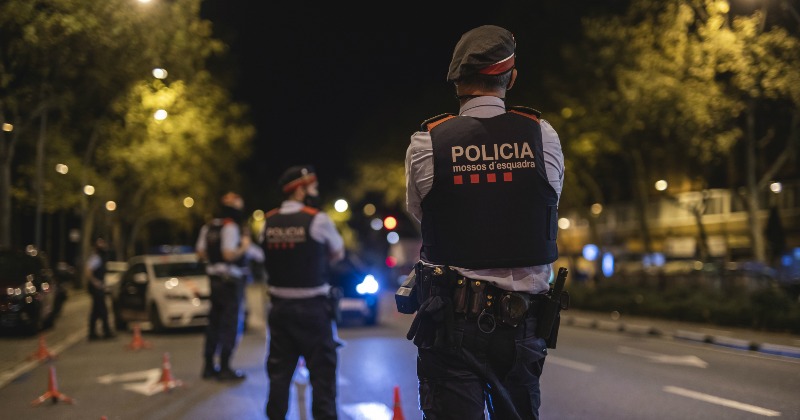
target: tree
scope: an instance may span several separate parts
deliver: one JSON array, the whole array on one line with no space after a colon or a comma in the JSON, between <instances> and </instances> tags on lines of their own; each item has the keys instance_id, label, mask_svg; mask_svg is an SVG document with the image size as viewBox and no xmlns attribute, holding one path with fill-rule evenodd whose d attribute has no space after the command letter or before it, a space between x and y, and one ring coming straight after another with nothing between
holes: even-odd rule
<instances>
[{"instance_id":1,"label":"tree","mask_svg":"<svg viewBox=\"0 0 800 420\"><path fill-rule=\"evenodd\" d=\"M132 176L143 173L131 168L124 178L114 171L125 171L119 166L133 165L132 161L113 160L117 166L112 168L103 159L115 158L107 149L127 136L141 137L130 124L147 127L146 118L132 110L147 111L152 122L152 114L147 105L131 103L130 98L148 99L141 87L149 80L153 66L169 69L171 86L151 87L153 97L162 87L174 95L172 114L179 117L161 125L173 129L173 133L164 132L162 138L179 148L178 136L191 140L200 163L220 164L222 155L217 143L197 139L227 136L232 159L240 158L252 131L244 121L246 114L244 107L232 103L226 93L203 69L208 57L225 53L225 46L211 37L211 23L199 18L200 0L180 0L140 4L126 0L110 0L99 3L87 0L9 0L0 7L0 119L14 123L14 130L4 133L0 143L0 245L10 245L11 203L11 185L15 186L14 198L21 203L42 203L36 207L48 211L72 208L84 198L77 189L90 180L97 184L98 195L87 203L83 247L87 249L93 215L99 204L118 197L112 191L126 189L125 181L143 182L139 189L152 188L161 194L148 194L159 208L154 212L161 215L166 213L157 198L176 185L143 181ZM51 173L41 176L44 163L66 163L70 170L67 176ZM34 137L38 139L35 153L29 147L25 156L15 156L17 144L33 144ZM34 175L42 181L32 187L24 175ZM150 171L150 175L168 175L176 179L178 174ZM197 211L206 210L201 193ZM210 181L202 176L196 180L198 184ZM153 202L140 200L137 204L150 206ZM198 150L203 147L213 147L214 151ZM185 177L176 182L186 186ZM15 175L22 179L12 184ZM223 158L225 165L235 166ZM136 214L138 210L124 209Z\"/></svg>"},{"instance_id":2,"label":"tree","mask_svg":"<svg viewBox=\"0 0 800 420\"><path fill-rule=\"evenodd\" d=\"M746 28L759 17L736 18L733 32L724 25L729 13L724 3L713 1L666 1L636 0L623 16L608 16L586 19L584 23L585 41L578 50L566 50L572 64L580 70L580 76L572 75L571 80L587 80L591 87L585 90L586 83L580 83L568 104L580 103L587 110L571 120L581 139L589 135L596 140L611 143L600 148L582 148L570 143L570 152L588 162L593 160L583 151L600 152L607 158L621 157L627 165L613 177L633 180L632 191L638 205L644 251L652 252L647 221L647 206L651 182L660 178L686 179L690 182L709 179L709 169L718 169L746 131L738 118L747 107L740 94L731 94L739 78L751 80L747 75L752 71L764 73L768 70L745 70L753 61L743 60L746 43L758 58L766 61L760 68L770 66L789 83L792 65L797 62L789 53L796 43L783 32L774 32L775 37L747 38Z\"/></svg>"}]
</instances>

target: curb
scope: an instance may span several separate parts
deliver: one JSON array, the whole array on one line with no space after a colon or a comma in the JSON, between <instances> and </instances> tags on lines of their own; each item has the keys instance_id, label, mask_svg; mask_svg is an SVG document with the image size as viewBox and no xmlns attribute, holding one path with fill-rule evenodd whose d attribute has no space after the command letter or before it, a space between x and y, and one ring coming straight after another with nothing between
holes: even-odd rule
<instances>
[{"instance_id":1,"label":"curb","mask_svg":"<svg viewBox=\"0 0 800 420\"><path fill-rule=\"evenodd\" d=\"M710 344L728 348L794 358L800 358L800 347L768 343L761 343L739 338L735 338L727 336L718 336L686 330L677 330L672 333L663 331L652 326L637 324L627 324L620 321L598 320L590 318L570 316L563 316L562 319L566 325L585 328L650 336L683 340Z\"/></svg>"}]
</instances>

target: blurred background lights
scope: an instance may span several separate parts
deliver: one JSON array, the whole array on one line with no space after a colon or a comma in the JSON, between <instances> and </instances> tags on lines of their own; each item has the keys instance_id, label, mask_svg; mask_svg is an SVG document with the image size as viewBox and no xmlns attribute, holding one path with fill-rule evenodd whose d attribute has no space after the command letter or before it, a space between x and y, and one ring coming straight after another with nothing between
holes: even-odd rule
<instances>
[{"instance_id":1,"label":"blurred background lights","mask_svg":"<svg viewBox=\"0 0 800 420\"><path fill-rule=\"evenodd\" d=\"M388 216L384 218L383 222L383 226L387 229L391 230L397 227L397 219L392 216Z\"/></svg>"},{"instance_id":2,"label":"blurred background lights","mask_svg":"<svg viewBox=\"0 0 800 420\"><path fill-rule=\"evenodd\" d=\"M105 205L106 210L111 211L115 211L117 207L117 204L113 201L107 201Z\"/></svg>"},{"instance_id":3,"label":"blurred background lights","mask_svg":"<svg viewBox=\"0 0 800 420\"><path fill-rule=\"evenodd\" d=\"M569 219L565 218L560 218L558 221L558 227L563 230L565 230L569 228L571 224Z\"/></svg>"},{"instance_id":4,"label":"blurred background lights","mask_svg":"<svg viewBox=\"0 0 800 420\"><path fill-rule=\"evenodd\" d=\"M373 294L377 292L379 288L379 284L375 278L372 274L367 274L361 283L356 286L356 290L360 295L369 294Z\"/></svg>"},{"instance_id":5,"label":"blurred background lights","mask_svg":"<svg viewBox=\"0 0 800 420\"><path fill-rule=\"evenodd\" d=\"M383 221L378 218L374 218L370 221L370 225L371 229L376 230L380 230L383 226Z\"/></svg>"},{"instance_id":6,"label":"blurred background lights","mask_svg":"<svg viewBox=\"0 0 800 420\"><path fill-rule=\"evenodd\" d=\"M186 208L190 208L194 205L194 201L192 197L185 197L183 200L183 204Z\"/></svg>"},{"instance_id":7,"label":"blurred background lights","mask_svg":"<svg viewBox=\"0 0 800 420\"><path fill-rule=\"evenodd\" d=\"M595 203L591 205L590 210L593 215L598 215L602 213L603 209L603 208L602 204L598 203Z\"/></svg>"},{"instance_id":8,"label":"blurred background lights","mask_svg":"<svg viewBox=\"0 0 800 420\"><path fill-rule=\"evenodd\" d=\"M168 115L167 111L163 109L158 109L154 114L154 118L159 121L162 121L166 119Z\"/></svg>"},{"instance_id":9,"label":"blurred background lights","mask_svg":"<svg viewBox=\"0 0 800 420\"><path fill-rule=\"evenodd\" d=\"M599 251L598 247L594 244L588 244L583 247L582 254L585 259L589 261L595 261L599 253Z\"/></svg>"},{"instance_id":10,"label":"blurred background lights","mask_svg":"<svg viewBox=\"0 0 800 420\"><path fill-rule=\"evenodd\" d=\"M663 180L657 180L655 184L655 189L658 191L663 191L667 189L668 185L667 181Z\"/></svg>"},{"instance_id":11,"label":"blurred background lights","mask_svg":"<svg viewBox=\"0 0 800 420\"><path fill-rule=\"evenodd\" d=\"M152 75L157 79L164 79L167 77L168 73L165 69L161 68L154 68L152 71Z\"/></svg>"},{"instance_id":12,"label":"blurred background lights","mask_svg":"<svg viewBox=\"0 0 800 420\"><path fill-rule=\"evenodd\" d=\"M772 182L769 187L772 192L778 194L776 193L780 193L782 190L782 184L779 182Z\"/></svg>"},{"instance_id":13,"label":"blurred background lights","mask_svg":"<svg viewBox=\"0 0 800 420\"><path fill-rule=\"evenodd\" d=\"M58 163L60 164L56 164L55 168L56 172L60 173L61 174L67 174L68 172L68 166L64 164Z\"/></svg>"},{"instance_id":14,"label":"blurred background lights","mask_svg":"<svg viewBox=\"0 0 800 420\"><path fill-rule=\"evenodd\" d=\"M388 256L385 260L386 266L390 268L395 267L397 263L397 261L396 257L392 256Z\"/></svg>"},{"instance_id":15,"label":"blurred background lights","mask_svg":"<svg viewBox=\"0 0 800 420\"><path fill-rule=\"evenodd\" d=\"M376 207L373 204L369 203L365 205L364 206L362 210L364 215L366 216L370 216L374 215L376 211Z\"/></svg>"},{"instance_id":16,"label":"blurred background lights","mask_svg":"<svg viewBox=\"0 0 800 420\"><path fill-rule=\"evenodd\" d=\"M387 234L387 242L391 244L395 244L399 242L399 234L396 232L391 232Z\"/></svg>"},{"instance_id":17,"label":"blurred background lights","mask_svg":"<svg viewBox=\"0 0 800 420\"><path fill-rule=\"evenodd\" d=\"M83 189L84 194L88 196L90 196L94 194L95 192L95 187L91 185L85 185Z\"/></svg>"},{"instance_id":18,"label":"blurred background lights","mask_svg":"<svg viewBox=\"0 0 800 420\"><path fill-rule=\"evenodd\" d=\"M260 221L264 220L264 211L259 209L257 210L255 210L252 214L253 219L256 221Z\"/></svg>"},{"instance_id":19,"label":"blurred background lights","mask_svg":"<svg viewBox=\"0 0 800 420\"><path fill-rule=\"evenodd\" d=\"M341 213L347 210L348 208L348 204L346 200L342 199L337 199L334 204L334 208L337 212Z\"/></svg>"},{"instance_id":20,"label":"blurred background lights","mask_svg":"<svg viewBox=\"0 0 800 420\"><path fill-rule=\"evenodd\" d=\"M601 264L601 268L602 272L605 277L611 277L614 272L614 258L611 253L607 253L602 256Z\"/></svg>"},{"instance_id":21,"label":"blurred background lights","mask_svg":"<svg viewBox=\"0 0 800 420\"><path fill-rule=\"evenodd\" d=\"M4 123L2 126L2 130L6 132L10 132L13 131L13 125L9 123Z\"/></svg>"}]
</instances>

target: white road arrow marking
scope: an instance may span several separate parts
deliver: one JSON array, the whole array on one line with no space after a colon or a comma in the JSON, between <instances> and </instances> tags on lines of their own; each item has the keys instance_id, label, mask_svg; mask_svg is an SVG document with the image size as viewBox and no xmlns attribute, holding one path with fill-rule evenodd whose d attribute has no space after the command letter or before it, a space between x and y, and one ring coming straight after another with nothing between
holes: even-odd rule
<instances>
[{"instance_id":1,"label":"white road arrow marking","mask_svg":"<svg viewBox=\"0 0 800 420\"><path fill-rule=\"evenodd\" d=\"M619 353L626 354L646 358L655 363L672 364L677 365L692 366L700 368L706 368L709 364L701 359L693 355L675 356L656 353L622 346L617 348Z\"/></svg>"},{"instance_id":2,"label":"white road arrow marking","mask_svg":"<svg viewBox=\"0 0 800 420\"><path fill-rule=\"evenodd\" d=\"M123 382L142 381L132 384L124 384L123 388L128 390L149 396L159 392L163 391L163 387L153 386L157 384L161 376L161 369L156 368L119 374L109 374L101 376L97 378L98 382L105 384L109 384Z\"/></svg>"}]
</instances>

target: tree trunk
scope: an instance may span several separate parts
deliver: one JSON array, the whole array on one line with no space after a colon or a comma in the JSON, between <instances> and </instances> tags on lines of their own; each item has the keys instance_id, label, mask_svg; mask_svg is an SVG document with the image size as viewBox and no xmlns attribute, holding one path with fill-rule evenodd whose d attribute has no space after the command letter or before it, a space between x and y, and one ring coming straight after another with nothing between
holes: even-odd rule
<instances>
[{"instance_id":1,"label":"tree trunk","mask_svg":"<svg viewBox=\"0 0 800 420\"><path fill-rule=\"evenodd\" d=\"M746 140L746 186L747 196L745 201L747 210L753 259L759 262L765 262L766 260L763 232L758 215L760 207L760 197L758 185L756 178L757 167L756 162L755 114L754 105L751 100L747 109L745 142Z\"/></svg>"}]
</instances>

